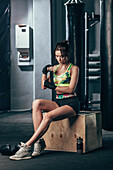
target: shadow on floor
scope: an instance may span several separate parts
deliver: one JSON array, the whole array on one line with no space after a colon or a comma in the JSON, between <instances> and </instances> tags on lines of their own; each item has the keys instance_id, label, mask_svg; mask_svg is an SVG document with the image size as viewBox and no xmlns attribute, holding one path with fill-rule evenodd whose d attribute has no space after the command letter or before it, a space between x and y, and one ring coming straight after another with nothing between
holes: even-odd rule
<instances>
[{"instance_id":1,"label":"shadow on floor","mask_svg":"<svg viewBox=\"0 0 113 170\"><path fill-rule=\"evenodd\" d=\"M77 153L66 152L52 151L45 151L39 156L29 160L13 161L9 160L8 156L4 156L0 154L0 170L104 170L112 170L113 168L113 132L111 132L103 131L103 147L99 149L93 151L82 155L78 155ZM8 113L0 114L0 146L8 143L9 144L14 145L21 141L26 142L33 133L32 114L29 112L26 113L15 113L17 114L12 113Z\"/></svg>"}]
</instances>

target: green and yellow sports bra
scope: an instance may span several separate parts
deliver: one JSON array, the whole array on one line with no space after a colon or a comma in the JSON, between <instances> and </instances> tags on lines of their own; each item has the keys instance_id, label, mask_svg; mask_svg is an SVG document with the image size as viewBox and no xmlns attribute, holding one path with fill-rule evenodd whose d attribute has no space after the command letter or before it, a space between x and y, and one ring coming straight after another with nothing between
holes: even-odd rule
<instances>
[{"instance_id":1,"label":"green and yellow sports bra","mask_svg":"<svg viewBox=\"0 0 113 170\"><path fill-rule=\"evenodd\" d=\"M56 67L54 72L53 75L53 80L55 85L58 86L69 86L71 78L70 73L71 68L73 65L71 62L70 64L65 72L66 73L64 73L60 75L56 75L55 73L57 69L59 66L58 64L57 67Z\"/></svg>"}]
</instances>

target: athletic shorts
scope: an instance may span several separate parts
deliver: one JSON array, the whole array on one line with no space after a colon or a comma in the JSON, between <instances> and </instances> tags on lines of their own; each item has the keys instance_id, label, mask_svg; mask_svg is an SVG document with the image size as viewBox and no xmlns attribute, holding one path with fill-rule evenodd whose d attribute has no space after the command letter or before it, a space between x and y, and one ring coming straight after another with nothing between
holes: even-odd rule
<instances>
[{"instance_id":1,"label":"athletic shorts","mask_svg":"<svg viewBox=\"0 0 113 170\"><path fill-rule=\"evenodd\" d=\"M80 103L77 96L73 96L75 97L71 97L62 99L55 99L55 102L60 106L58 107L62 106L67 105L74 109L74 110L76 113L77 115L79 113L80 109Z\"/></svg>"}]
</instances>

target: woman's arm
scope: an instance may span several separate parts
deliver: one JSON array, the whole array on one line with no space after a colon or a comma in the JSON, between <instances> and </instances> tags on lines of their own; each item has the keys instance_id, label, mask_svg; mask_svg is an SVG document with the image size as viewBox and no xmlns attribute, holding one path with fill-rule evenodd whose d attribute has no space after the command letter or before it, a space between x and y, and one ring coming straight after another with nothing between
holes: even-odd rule
<instances>
[{"instance_id":1,"label":"woman's arm","mask_svg":"<svg viewBox=\"0 0 113 170\"><path fill-rule=\"evenodd\" d=\"M51 82L50 79L50 74L47 76L46 74L42 74L41 85L41 87L43 90L47 88L47 87L44 86L44 81L48 79L49 82ZM54 71L56 67L57 66L50 66L52 67L48 67L47 70L49 71L53 71L54 73Z\"/></svg>"},{"instance_id":2,"label":"woman's arm","mask_svg":"<svg viewBox=\"0 0 113 170\"><path fill-rule=\"evenodd\" d=\"M56 93L58 94L69 93L73 93L75 90L78 82L79 74L79 68L76 66L72 66L71 73L71 78L70 85L68 86L57 86L55 89Z\"/></svg>"},{"instance_id":3,"label":"woman's arm","mask_svg":"<svg viewBox=\"0 0 113 170\"><path fill-rule=\"evenodd\" d=\"M44 81L48 79L50 83L50 73L48 76L44 74L42 74L41 85L41 87L43 90L47 88L47 87L44 86Z\"/></svg>"}]
</instances>

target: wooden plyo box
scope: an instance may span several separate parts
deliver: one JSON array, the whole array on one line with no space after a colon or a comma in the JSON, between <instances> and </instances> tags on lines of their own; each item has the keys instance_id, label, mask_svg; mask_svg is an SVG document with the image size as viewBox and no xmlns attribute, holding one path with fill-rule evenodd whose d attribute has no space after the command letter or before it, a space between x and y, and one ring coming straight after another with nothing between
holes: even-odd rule
<instances>
[{"instance_id":1,"label":"wooden plyo box","mask_svg":"<svg viewBox=\"0 0 113 170\"><path fill-rule=\"evenodd\" d=\"M70 152L77 152L77 138L81 137L82 139L83 137L83 153L85 153L98 148L102 147L102 119L101 112L99 111L81 111L79 115L75 118L66 119L54 122L51 123L49 128L48 130L43 137L47 145L46 150L67 151Z\"/></svg>"}]
</instances>

